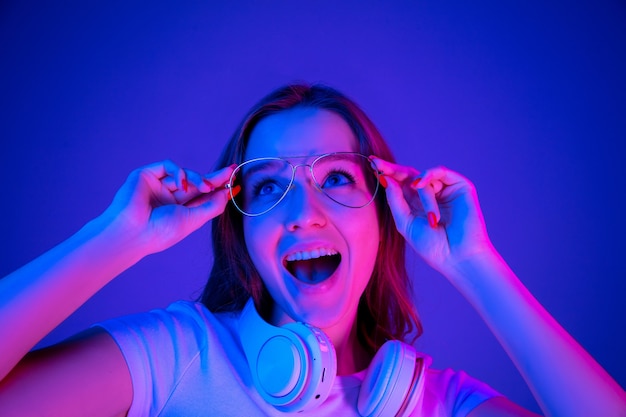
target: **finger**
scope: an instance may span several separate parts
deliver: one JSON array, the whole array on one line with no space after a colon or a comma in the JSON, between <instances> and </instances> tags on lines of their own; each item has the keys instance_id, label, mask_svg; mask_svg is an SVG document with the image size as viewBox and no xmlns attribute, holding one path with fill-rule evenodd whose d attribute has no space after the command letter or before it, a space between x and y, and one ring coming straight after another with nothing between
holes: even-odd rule
<instances>
[{"instance_id":1,"label":"finger","mask_svg":"<svg viewBox=\"0 0 626 417\"><path fill-rule=\"evenodd\" d=\"M148 165L143 168L143 170L153 175L157 178L161 180L165 178L169 177L173 178L178 189L182 189L186 188L183 179L187 180L186 179L185 171L179 166L170 160L166 160L159 162Z\"/></svg>"},{"instance_id":2,"label":"finger","mask_svg":"<svg viewBox=\"0 0 626 417\"><path fill-rule=\"evenodd\" d=\"M219 202L222 197L221 196L223 193L226 197L227 203L230 198L230 194L228 189L224 188L220 188L209 193L200 194L194 198L184 204L187 208L194 208L199 207L205 205L215 199Z\"/></svg>"},{"instance_id":3,"label":"finger","mask_svg":"<svg viewBox=\"0 0 626 417\"><path fill-rule=\"evenodd\" d=\"M212 198L213 194L224 191L229 199L231 193L230 189L225 187L229 180L236 165L232 165L209 174L195 176L195 173L188 172L188 176L193 183L199 192L194 195L184 204L188 207L197 207L205 204Z\"/></svg>"},{"instance_id":4,"label":"finger","mask_svg":"<svg viewBox=\"0 0 626 417\"><path fill-rule=\"evenodd\" d=\"M154 172L167 174L168 175L160 180L173 194L177 202L186 204L196 198L200 195L212 192L215 188L210 181L196 171L189 169L179 169L167 163L163 165L164 171L157 170Z\"/></svg>"},{"instance_id":5,"label":"finger","mask_svg":"<svg viewBox=\"0 0 626 417\"><path fill-rule=\"evenodd\" d=\"M204 193L212 191L211 187L204 183L203 178L200 174L195 171L188 169L184 169L184 176L181 182L182 182L183 188L179 188L175 178L169 176L162 179L161 181L171 192L174 198L177 203L187 205L188 203Z\"/></svg>"},{"instance_id":6,"label":"finger","mask_svg":"<svg viewBox=\"0 0 626 417\"><path fill-rule=\"evenodd\" d=\"M166 160L148 165L140 169L142 176L153 191L155 199L162 204L180 203L185 200L184 194L188 188L188 183L185 171L171 160Z\"/></svg>"},{"instance_id":7,"label":"finger","mask_svg":"<svg viewBox=\"0 0 626 417\"><path fill-rule=\"evenodd\" d=\"M209 182L204 180L204 177L197 172L190 169L185 169L185 176L187 179L187 193L189 194L189 198L193 198L202 193L210 193L213 189Z\"/></svg>"},{"instance_id":8,"label":"finger","mask_svg":"<svg viewBox=\"0 0 626 417\"><path fill-rule=\"evenodd\" d=\"M439 166L425 171L415 182L411 184L411 188L415 189L419 194L428 211L433 213L429 218L431 226L438 224L441 220L441 215L439 211L440 204L445 204L462 194L470 198L475 199L475 190L473 184L466 178L460 174L445 167Z\"/></svg>"},{"instance_id":9,"label":"finger","mask_svg":"<svg viewBox=\"0 0 626 417\"><path fill-rule=\"evenodd\" d=\"M209 193L214 190L213 185L201 175L195 171L188 169L183 169L176 164L169 160L153 164L146 167L147 171L156 177L160 178L161 183L172 193L175 202L185 204L196 198L201 193Z\"/></svg>"},{"instance_id":10,"label":"finger","mask_svg":"<svg viewBox=\"0 0 626 417\"><path fill-rule=\"evenodd\" d=\"M167 177L157 182L155 186L151 187L151 197L154 201L158 202L158 205L179 204L181 203L180 197L180 193L173 177Z\"/></svg>"},{"instance_id":11,"label":"finger","mask_svg":"<svg viewBox=\"0 0 626 417\"><path fill-rule=\"evenodd\" d=\"M388 178L385 190L389 206L397 226L401 231L404 230L404 226L409 216L411 216L411 209L404 196L402 189L396 180L392 178Z\"/></svg>"},{"instance_id":12,"label":"finger","mask_svg":"<svg viewBox=\"0 0 626 417\"><path fill-rule=\"evenodd\" d=\"M436 228L441 218L439 207L437 202L435 189L430 184L423 187L418 188L417 191L424 210L426 214L426 218L431 228Z\"/></svg>"},{"instance_id":13,"label":"finger","mask_svg":"<svg viewBox=\"0 0 626 417\"><path fill-rule=\"evenodd\" d=\"M211 189L211 191L224 188L226 184L228 184L231 178L232 172L236 167L236 163L203 176L203 182L208 185Z\"/></svg>"},{"instance_id":14,"label":"finger","mask_svg":"<svg viewBox=\"0 0 626 417\"><path fill-rule=\"evenodd\" d=\"M388 185L386 191L387 200L395 223L398 230L406 239L410 240L412 234L416 233L421 234L426 227L427 221L425 217L421 216L416 216L410 205L407 201L402 188L398 182L392 178L388 178Z\"/></svg>"},{"instance_id":15,"label":"finger","mask_svg":"<svg viewBox=\"0 0 626 417\"><path fill-rule=\"evenodd\" d=\"M460 174L441 166L438 167L432 168L424 171L411 186L416 189L425 187L430 184L435 189L437 193L444 187L458 183L465 183L469 184L469 180ZM441 184L436 184L438 182Z\"/></svg>"},{"instance_id":16,"label":"finger","mask_svg":"<svg viewBox=\"0 0 626 417\"><path fill-rule=\"evenodd\" d=\"M392 178L399 182L404 182L408 180L413 181L420 173L419 171L412 167L405 166L389 162L375 156L370 156L370 160L371 160L374 166L373 166L379 173Z\"/></svg>"},{"instance_id":17,"label":"finger","mask_svg":"<svg viewBox=\"0 0 626 417\"><path fill-rule=\"evenodd\" d=\"M167 176L169 177L165 177L160 180L161 186L163 189L171 193L174 193L179 190L179 188L176 182L175 178L171 177Z\"/></svg>"},{"instance_id":18,"label":"finger","mask_svg":"<svg viewBox=\"0 0 626 417\"><path fill-rule=\"evenodd\" d=\"M207 222L219 215L223 212L229 200L229 191L223 188L211 193L201 195L188 203L191 218L194 219L195 227L199 228Z\"/></svg>"}]
</instances>

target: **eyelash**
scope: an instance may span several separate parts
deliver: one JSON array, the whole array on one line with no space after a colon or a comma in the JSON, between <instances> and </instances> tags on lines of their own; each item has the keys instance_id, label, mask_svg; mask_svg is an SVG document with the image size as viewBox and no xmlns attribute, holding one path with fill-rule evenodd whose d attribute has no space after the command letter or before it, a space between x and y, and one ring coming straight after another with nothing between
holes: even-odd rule
<instances>
[{"instance_id":1,"label":"eyelash","mask_svg":"<svg viewBox=\"0 0 626 417\"><path fill-rule=\"evenodd\" d=\"M252 192L252 196L259 196L261 190L266 184L270 183L278 187L278 184L270 177L263 177L265 178L261 178L256 181L251 186Z\"/></svg>"},{"instance_id":2,"label":"eyelash","mask_svg":"<svg viewBox=\"0 0 626 417\"><path fill-rule=\"evenodd\" d=\"M280 186L270 177L265 177L259 179L251 185L252 195L255 196L259 196L260 191L266 184L270 183L278 187ZM346 169L342 168L335 168L330 170L325 174L321 177L326 181L330 175L334 175L336 174L343 175L349 182L354 183L356 179L354 175Z\"/></svg>"},{"instance_id":3,"label":"eyelash","mask_svg":"<svg viewBox=\"0 0 626 417\"><path fill-rule=\"evenodd\" d=\"M324 175L324 179L327 179L330 175L339 174L344 176L352 183L356 182L355 181L355 176L350 172L342 168L331 169L327 174Z\"/></svg>"}]
</instances>

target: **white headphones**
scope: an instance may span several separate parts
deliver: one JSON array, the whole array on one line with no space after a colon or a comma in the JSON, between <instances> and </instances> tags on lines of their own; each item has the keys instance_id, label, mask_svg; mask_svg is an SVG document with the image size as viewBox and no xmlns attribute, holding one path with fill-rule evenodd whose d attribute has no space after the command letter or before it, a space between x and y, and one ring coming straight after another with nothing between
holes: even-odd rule
<instances>
[{"instance_id":1,"label":"white headphones","mask_svg":"<svg viewBox=\"0 0 626 417\"><path fill-rule=\"evenodd\" d=\"M328 396L335 380L337 370L336 355L331 341L323 331L307 324L299 322L289 323L281 327L275 327L264 321L257 312L251 298L243 309L239 323L240 337L256 388L265 401L284 413L310 410L322 404ZM418 357L413 347L399 341L388 341L381 347L372 360L360 390L357 407L363 417L409 416L422 396L424 383L424 360Z\"/></svg>"}]
</instances>

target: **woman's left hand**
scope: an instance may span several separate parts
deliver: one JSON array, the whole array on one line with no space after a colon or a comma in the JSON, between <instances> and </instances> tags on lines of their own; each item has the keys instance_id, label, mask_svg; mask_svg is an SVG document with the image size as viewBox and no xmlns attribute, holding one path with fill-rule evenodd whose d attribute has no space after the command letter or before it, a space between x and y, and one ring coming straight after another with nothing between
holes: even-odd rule
<instances>
[{"instance_id":1,"label":"woman's left hand","mask_svg":"<svg viewBox=\"0 0 626 417\"><path fill-rule=\"evenodd\" d=\"M372 161L383 174L383 181L387 182L386 193L388 202L398 230L421 257L434 268L445 274L460 263L474 256L492 252L493 248L489 240L474 185L467 179L461 175L444 167L431 168L421 173L413 168L387 162L376 157L372 157Z\"/></svg>"}]
</instances>

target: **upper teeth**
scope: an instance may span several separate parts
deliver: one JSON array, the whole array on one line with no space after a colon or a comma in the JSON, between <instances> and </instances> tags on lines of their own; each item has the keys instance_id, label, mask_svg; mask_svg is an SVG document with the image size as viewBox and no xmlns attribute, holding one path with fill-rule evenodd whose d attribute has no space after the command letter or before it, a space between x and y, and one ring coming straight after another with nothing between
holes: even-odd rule
<instances>
[{"instance_id":1,"label":"upper teeth","mask_svg":"<svg viewBox=\"0 0 626 417\"><path fill-rule=\"evenodd\" d=\"M337 254L338 252L333 249L325 248L321 248L308 251L301 251L290 254L286 257L286 261L293 261L306 260L318 258L324 256L328 256Z\"/></svg>"}]
</instances>

